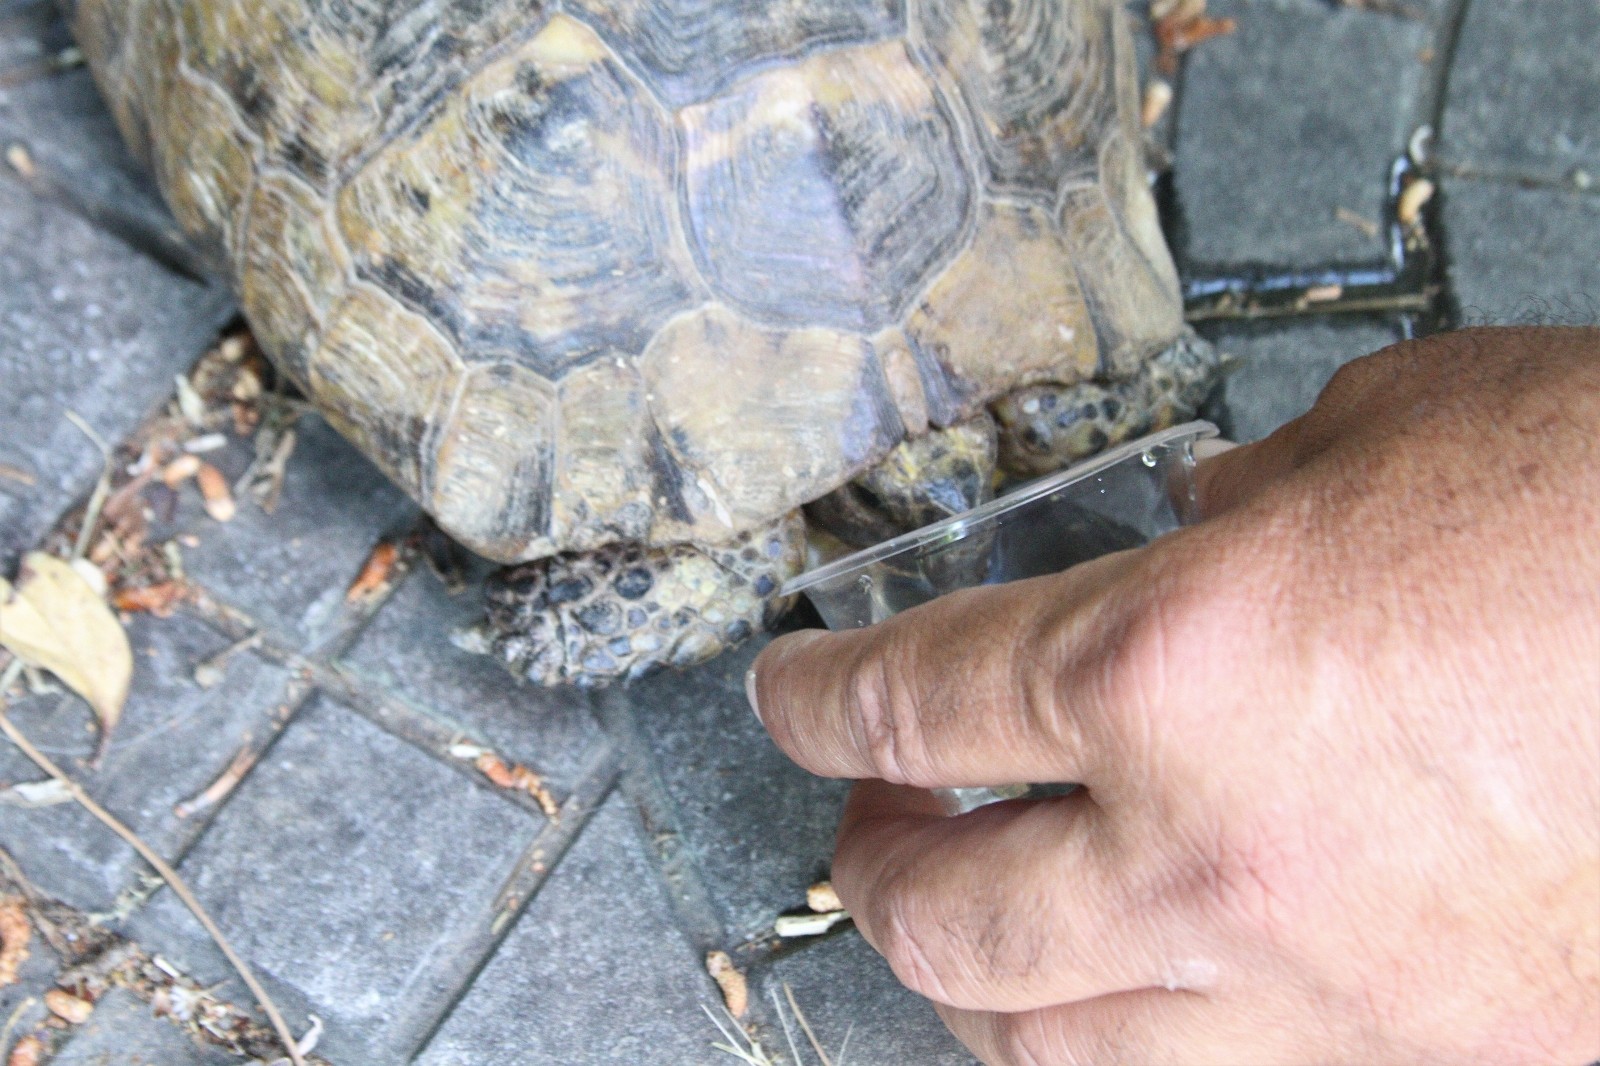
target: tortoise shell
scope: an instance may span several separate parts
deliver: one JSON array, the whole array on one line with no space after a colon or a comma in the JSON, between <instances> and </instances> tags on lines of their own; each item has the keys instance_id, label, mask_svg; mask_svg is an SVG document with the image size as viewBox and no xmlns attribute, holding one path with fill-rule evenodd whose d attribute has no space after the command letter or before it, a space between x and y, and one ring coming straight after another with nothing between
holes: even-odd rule
<instances>
[{"instance_id":1,"label":"tortoise shell","mask_svg":"<svg viewBox=\"0 0 1600 1066\"><path fill-rule=\"evenodd\" d=\"M618 542L715 543L764 524L848 481L908 436L961 421L1015 387L1129 374L1182 330L1177 282L1142 172L1130 25L1115 0L566 0L558 6L531 0L74 0L73 25L130 146L150 167L181 226L232 281L263 349L336 425L470 548L506 563Z\"/></svg>"}]
</instances>

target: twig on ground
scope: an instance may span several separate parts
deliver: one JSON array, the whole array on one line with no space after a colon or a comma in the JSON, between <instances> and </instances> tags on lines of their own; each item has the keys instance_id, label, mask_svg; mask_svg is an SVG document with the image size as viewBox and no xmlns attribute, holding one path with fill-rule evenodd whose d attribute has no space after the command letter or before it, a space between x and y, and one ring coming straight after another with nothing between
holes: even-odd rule
<instances>
[{"instance_id":1,"label":"twig on ground","mask_svg":"<svg viewBox=\"0 0 1600 1066\"><path fill-rule=\"evenodd\" d=\"M30 995L23 998L17 1005L8 1017L3 1029L0 1029L0 1047L4 1047L8 1042L17 1024L24 1013L39 1001L35 997Z\"/></svg>"},{"instance_id":2,"label":"twig on ground","mask_svg":"<svg viewBox=\"0 0 1600 1066\"><path fill-rule=\"evenodd\" d=\"M0 463L0 478L17 482L26 487L33 487L37 482L37 478L31 473L21 468L5 463Z\"/></svg>"},{"instance_id":3,"label":"twig on ground","mask_svg":"<svg viewBox=\"0 0 1600 1066\"><path fill-rule=\"evenodd\" d=\"M76 560L84 557L93 531L98 523L100 512L111 489L113 468L112 450L102 437L81 417L70 409L63 413L101 452L103 462L101 475L89 500L70 559Z\"/></svg>"},{"instance_id":4,"label":"twig on ground","mask_svg":"<svg viewBox=\"0 0 1600 1066\"><path fill-rule=\"evenodd\" d=\"M222 952L267 1015L294 1066L306 1066L296 1040L274 1002L184 882L166 861L130 829L98 804L70 777L28 740L5 713L3 695L6 684L0 684L0 730L32 761L51 776L62 781L72 792L74 798L84 809L135 849L159 874L200 923Z\"/></svg>"}]
</instances>

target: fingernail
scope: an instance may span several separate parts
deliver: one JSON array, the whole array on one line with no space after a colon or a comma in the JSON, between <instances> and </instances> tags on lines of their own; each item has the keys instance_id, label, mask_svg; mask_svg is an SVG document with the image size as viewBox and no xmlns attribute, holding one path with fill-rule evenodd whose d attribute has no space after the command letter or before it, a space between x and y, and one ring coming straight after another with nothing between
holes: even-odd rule
<instances>
[{"instance_id":1,"label":"fingernail","mask_svg":"<svg viewBox=\"0 0 1600 1066\"><path fill-rule=\"evenodd\" d=\"M751 711L764 726L760 713L758 703L756 681L756 672L753 667L745 674L745 687L747 698Z\"/></svg>"},{"instance_id":2,"label":"fingernail","mask_svg":"<svg viewBox=\"0 0 1600 1066\"><path fill-rule=\"evenodd\" d=\"M1202 461L1230 451L1238 447L1238 443L1220 438L1209 438L1195 442L1192 446L1193 455L1197 461Z\"/></svg>"}]
</instances>

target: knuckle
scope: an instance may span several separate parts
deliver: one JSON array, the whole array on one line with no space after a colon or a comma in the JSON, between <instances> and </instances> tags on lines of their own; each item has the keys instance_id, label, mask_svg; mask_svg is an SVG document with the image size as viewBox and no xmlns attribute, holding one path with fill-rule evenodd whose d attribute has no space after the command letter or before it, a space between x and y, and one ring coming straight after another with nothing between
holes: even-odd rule
<instances>
[{"instance_id":1,"label":"knuckle","mask_svg":"<svg viewBox=\"0 0 1600 1066\"><path fill-rule=\"evenodd\" d=\"M903 657L891 646L864 660L855 670L848 691L851 703L850 716L858 731L860 744L878 778L894 784L923 784L929 763L917 719L914 692Z\"/></svg>"}]
</instances>

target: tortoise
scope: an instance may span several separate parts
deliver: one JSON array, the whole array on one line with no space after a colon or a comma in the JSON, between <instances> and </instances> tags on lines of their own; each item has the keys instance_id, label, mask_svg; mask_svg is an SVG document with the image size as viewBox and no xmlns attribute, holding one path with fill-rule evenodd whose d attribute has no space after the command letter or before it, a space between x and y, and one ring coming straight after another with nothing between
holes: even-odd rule
<instances>
[{"instance_id":1,"label":"tortoise","mask_svg":"<svg viewBox=\"0 0 1600 1066\"><path fill-rule=\"evenodd\" d=\"M987 499L1000 478L1038 475L1192 411L1210 386L1218 360L1184 325L1178 283L1145 176L1131 24L1115 0L66 0L74 31L133 154L149 168L188 239L235 289L262 350L326 417L468 548L505 566L488 581L486 622L465 640L535 682L594 685L703 661L776 620L784 581L807 565L807 542L861 546Z\"/></svg>"}]
</instances>

